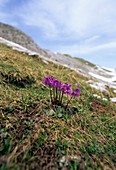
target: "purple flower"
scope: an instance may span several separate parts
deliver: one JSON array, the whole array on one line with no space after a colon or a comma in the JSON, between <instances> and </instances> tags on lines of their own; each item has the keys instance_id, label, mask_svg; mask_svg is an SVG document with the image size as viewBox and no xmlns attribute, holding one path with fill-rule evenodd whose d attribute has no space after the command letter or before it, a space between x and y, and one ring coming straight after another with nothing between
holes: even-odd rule
<instances>
[{"instance_id":1,"label":"purple flower","mask_svg":"<svg viewBox=\"0 0 116 170\"><path fill-rule=\"evenodd\" d=\"M80 88L78 88L74 90L76 92L80 94L80 90L81 92Z\"/></svg>"},{"instance_id":2,"label":"purple flower","mask_svg":"<svg viewBox=\"0 0 116 170\"><path fill-rule=\"evenodd\" d=\"M71 96L75 97L79 97L80 95L80 89L78 88L74 90L73 90L71 94Z\"/></svg>"},{"instance_id":3,"label":"purple flower","mask_svg":"<svg viewBox=\"0 0 116 170\"><path fill-rule=\"evenodd\" d=\"M54 81L53 79L52 86L57 88L60 89L61 85L60 81L56 79Z\"/></svg>"},{"instance_id":4,"label":"purple flower","mask_svg":"<svg viewBox=\"0 0 116 170\"><path fill-rule=\"evenodd\" d=\"M71 95L72 94L72 90L67 90L66 89L65 94L67 94Z\"/></svg>"},{"instance_id":5,"label":"purple flower","mask_svg":"<svg viewBox=\"0 0 116 170\"><path fill-rule=\"evenodd\" d=\"M61 85L60 90L65 93L66 93L66 91L70 90L71 86L71 84L64 83L62 84Z\"/></svg>"},{"instance_id":6,"label":"purple flower","mask_svg":"<svg viewBox=\"0 0 116 170\"><path fill-rule=\"evenodd\" d=\"M80 96L80 87L79 89L80 84L77 84L78 88L77 88L74 90L71 89L71 86L73 85L66 83L62 83L61 85L61 82L57 79L53 79L55 78L51 76L48 76L44 77L44 78L42 82L44 85L48 85L49 87L50 93L51 103L54 104L58 104L60 103L62 105L63 98L65 94L72 96L68 99L66 107L67 107L70 102L72 98L73 97L78 97Z\"/></svg>"},{"instance_id":7,"label":"purple flower","mask_svg":"<svg viewBox=\"0 0 116 170\"><path fill-rule=\"evenodd\" d=\"M79 87L82 85L78 84L76 85Z\"/></svg>"},{"instance_id":8,"label":"purple flower","mask_svg":"<svg viewBox=\"0 0 116 170\"><path fill-rule=\"evenodd\" d=\"M52 85L54 80L55 79L51 76L47 76L46 78L45 76L42 83L46 85Z\"/></svg>"}]
</instances>

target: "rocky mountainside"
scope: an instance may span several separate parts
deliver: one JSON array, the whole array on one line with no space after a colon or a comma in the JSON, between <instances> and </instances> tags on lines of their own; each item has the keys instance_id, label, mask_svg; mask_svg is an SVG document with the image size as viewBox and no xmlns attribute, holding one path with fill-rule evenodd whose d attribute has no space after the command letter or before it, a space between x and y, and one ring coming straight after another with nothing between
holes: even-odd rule
<instances>
[{"instance_id":1,"label":"rocky mountainside","mask_svg":"<svg viewBox=\"0 0 116 170\"><path fill-rule=\"evenodd\" d=\"M0 22L0 37L4 38L8 40L16 43L30 50L37 52L41 51L40 50L39 46L33 41L31 37L25 34L25 33L14 27Z\"/></svg>"},{"instance_id":2,"label":"rocky mountainside","mask_svg":"<svg viewBox=\"0 0 116 170\"><path fill-rule=\"evenodd\" d=\"M27 35L21 31L14 27L6 24L0 23L0 37L4 38L0 41L3 41L3 39L8 40L7 43L8 45L8 41L17 43L12 45L18 48L17 50L19 50L19 47L22 52L23 48L22 50L22 47L27 48L23 50L25 51L27 51L26 49L33 51L33 54L37 54L38 55L46 58L50 60L61 64L66 66L67 67L74 69L78 70L79 72L85 75L93 68L88 65L87 60L85 66L85 62L83 62L78 59L76 59L68 55L64 55L59 53L54 53L49 50L46 50L39 47L32 39L32 38ZM21 47L20 47L15 44L21 45ZM9 44L11 44L10 42Z\"/></svg>"}]
</instances>

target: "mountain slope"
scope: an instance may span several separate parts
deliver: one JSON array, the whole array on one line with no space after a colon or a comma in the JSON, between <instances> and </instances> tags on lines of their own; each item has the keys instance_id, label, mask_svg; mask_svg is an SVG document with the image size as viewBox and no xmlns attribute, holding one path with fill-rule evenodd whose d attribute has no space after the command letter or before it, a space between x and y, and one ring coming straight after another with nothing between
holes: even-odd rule
<instances>
[{"instance_id":1,"label":"mountain slope","mask_svg":"<svg viewBox=\"0 0 116 170\"><path fill-rule=\"evenodd\" d=\"M87 82L89 79L85 77L73 70L59 64L57 64L35 55L30 55L12 49L12 48L0 43L0 135L0 168L8 170L10 169L17 170L15 169L22 170L43 169L47 170L67 169L74 170L78 169L82 170L89 169L87 170L100 169L115 169L116 165L116 156L115 139L116 135L115 131L116 119L115 115L116 111L115 105L111 102L102 100L104 96L101 92L89 86ZM73 88L77 87L77 83L81 84L81 93L80 97L72 99L66 110L66 106L68 97L65 95L63 99L63 105L52 105L50 101L49 90L42 82L43 77L47 76L50 75L63 82L72 84ZM101 95L101 99L96 98L93 94Z\"/></svg>"},{"instance_id":2,"label":"mountain slope","mask_svg":"<svg viewBox=\"0 0 116 170\"><path fill-rule=\"evenodd\" d=\"M83 59L79 58L74 58L68 55L63 55L58 53L56 54L50 51L41 49L41 52L38 53L30 50L18 44L11 41L9 41L1 37L0 38L0 42L5 44L11 47L15 50L31 55L32 55L38 58L40 57L46 60L51 61L58 64L62 65L73 70L86 77L88 77L89 80L86 82L89 83L91 87L101 90L107 96L109 97L112 102L116 102L116 97L114 97L116 92L116 69L111 69L98 66L96 66L93 64Z\"/></svg>"},{"instance_id":3,"label":"mountain slope","mask_svg":"<svg viewBox=\"0 0 116 170\"><path fill-rule=\"evenodd\" d=\"M21 31L17 29L16 28L6 24L0 23L0 37L4 38L5 39L20 45L25 48L34 52L36 52L41 56L46 57L46 58L59 63L65 65L69 67L72 67L73 69L78 67L79 69L81 66L82 69L79 71L82 72L84 74L89 70L91 69L87 67L89 66L84 67L84 69L82 67L83 67L83 63L79 61L78 62L73 58L72 57L68 58L66 56L59 53L56 54L48 50L41 49L32 39L32 38L27 35Z\"/></svg>"},{"instance_id":4,"label":"mountain slope","mask_svg":"<svg viewBox=\"0 0 116 170\"><path fill-rule=\"evenodd\" d=\"M16 28L10 25L6 24L0 22L0 37L1 37L8 40L16 43L30 50L37 52L41 51L40 50L39 46L33 41L31 37L27 35L23 32Z\"/></svg>"},{"instance_id":5,"label":"mountain slope","mask_svg":"<svg viewBox=\"0 0 116 170\"><path fill-rule=\"evenodd\" d=\"M72 69L81 74L89 78L91 80L89 81L87 82L93 87L100 90L108 95L109 93L109 87L110 89L110 94L112 91L112 95L110 96L109 96L113 102L116 102L116 98L114 97L116 93L116 69L111 69L98 66L95 65L83 59L79 58L75 58L70 56L66 54L65 55L58 53L54 53L48 50L43 49L38 46L30 37L21 31L11 26L6 24L0 23L0 42L1 42L13 47L13 49L27 53L30 55L38 55L48 60L62 65ZM7 42L6 40L7 38Z\"/></svg>"}]
</instances>

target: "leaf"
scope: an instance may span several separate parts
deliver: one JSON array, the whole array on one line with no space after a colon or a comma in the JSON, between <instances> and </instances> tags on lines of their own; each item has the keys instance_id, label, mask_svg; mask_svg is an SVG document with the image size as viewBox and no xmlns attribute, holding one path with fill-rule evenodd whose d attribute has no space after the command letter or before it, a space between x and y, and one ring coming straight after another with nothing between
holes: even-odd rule
<instances>
[{"instance_id":1,"label":"leaf","mask_svg":"<svg viewBox=\"0 0 116 170\"><path fill-rule=\"evenodd\" d=\"M63 116L62 113L58 113L57 115L59 118Z\"/></svg>"}]
</instances>

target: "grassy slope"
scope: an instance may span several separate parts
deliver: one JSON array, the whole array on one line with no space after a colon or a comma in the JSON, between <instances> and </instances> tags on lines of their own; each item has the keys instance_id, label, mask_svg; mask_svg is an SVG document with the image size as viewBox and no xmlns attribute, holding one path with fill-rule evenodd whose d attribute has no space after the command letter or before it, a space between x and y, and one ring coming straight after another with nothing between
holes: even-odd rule
<instances>
[{"instance_id":1,"label":"grassy slope","mask_svg":"<svg viewBox=\"0 0 116 170\"><path fill-rule=\"evenodd\" d=\"M82 58L74 58L80 61L85 64L87 64L92 67L94 67L96 66L92 63Z\"/></svg>"},{"instance_id":2,"label":"grassy slope","mask_svg":"<svg viewBox=\"0 0 116 170\"><path fill-rule=\"evenodd\" d=\"M54 64L51 62L46 63L40 58L29 56L13 50L5 45L0 44L0 118L0 166L2 170L14 169L12 170L39 169L67 169L74 170L78 169L82 170L87 169L115 169L116 163L116 133L115 131L116 121L115 117L116 109L112 103L99 100L93 97L93 93L99 94L100 92L93 89L85 83L86 78L69 69L59 65ZM70 107L66 113L62 113L62 108L58 108L55 110L50 106L48 89L41 84L43 77L49 75L51 75L57 78L62 82L72 83L75 87L75 84L80 83L81 85L81 94L80 98L72 100Z\"/></svg>"},{"instance_id":3,"label":"grassy slope","mask_svg":"<svg viewBox=\"0 0 116 170\"><path fill-rule=\"evenodd\" d=\"M82 58L74 57L74 60L75 59L79 61L83 64L88 65L91 67L96 67L96 65ZM69 54L64 54L65 56L69 58L73 58L72 56L68 55Z\"/></svg>"}]
</instances>

